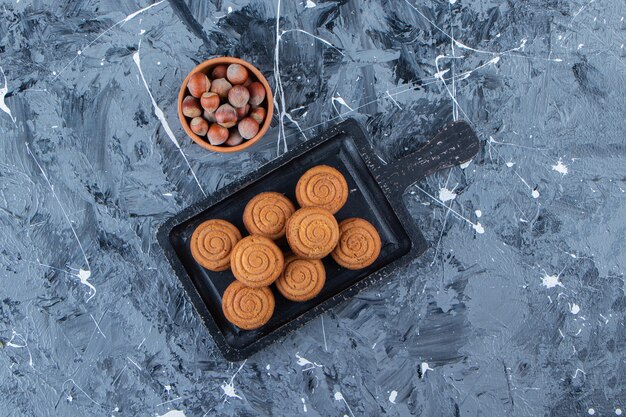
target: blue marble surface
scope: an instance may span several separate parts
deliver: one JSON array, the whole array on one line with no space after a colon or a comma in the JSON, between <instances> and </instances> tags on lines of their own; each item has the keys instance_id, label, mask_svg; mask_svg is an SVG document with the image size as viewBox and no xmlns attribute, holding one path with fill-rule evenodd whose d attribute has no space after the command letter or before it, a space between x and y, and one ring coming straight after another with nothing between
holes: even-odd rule
<instances>
[{"instance_id":1,"label":"blue marble surface","mask_svg":"<svg viewBox=\"0 0 626 417\"><path fill-rule=\"evenodd\" d=\"M626 305L624 271L626 264L626 51L625 1L532 1L517 2L465 0L237 1L1 0L0 13L0 415L5 416L505 416L626 416ZM441 172L409 188L404 200L432 247L386 284L375 286L244 362L228 363L220 355L155 242L155 229L168 217L349 116L365 125L377 151L388 161L415 149L449 120L469 120L483 142L483 150L470 164ZM182 79L198 62L219 55L237 56L257 64L276 91L277 110L268 136L248 151L228 156L207 152L187 139L176 115L176 96Z\"/></svg>"}]
</instances>

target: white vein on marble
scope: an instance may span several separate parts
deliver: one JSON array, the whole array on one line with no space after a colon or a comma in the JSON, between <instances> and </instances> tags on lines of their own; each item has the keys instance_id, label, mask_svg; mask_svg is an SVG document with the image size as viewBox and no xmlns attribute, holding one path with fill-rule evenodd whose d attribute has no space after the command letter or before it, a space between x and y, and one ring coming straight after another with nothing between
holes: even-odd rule
<instances>
[{"instance_id":1,"label":"white vein on marble","mask_svg":"<svg viewBox=\"0 0 626 417\"><path fill-rule=\"evenodd\" d=\"M12 114L10 108L6 105L5 101L5 97L8 92L8 84L6 76L2 67L0 67L0 72L2 73L4 80L4 86L0 88L0 109L4 112L9 115L9 116L15 125L16 119Z\"/></svg>"},{"instance_id":2,"label":"white vein on marble","mask_svg":"<svg viewBox=\"0 0 626 417\"><path fill-rule=\"evenodd\" d=\"M568 166L563 163L561 158L559 158L558 162L554 165L551 166L552 170L564 175L568 174Z\"/></svg>"},{"instance_id":3,"label":"white vein on marble","mask_svg":"<svg viewBox=\"0 0 626 417\"><path fill-rule=\"evenodd\" d=\"M228 398L236 398L241 399L242 397L237 394L234 384L234 379L244 366L247 361L247 359L243 361L243 362L232 376L228 382L223 383L220 387L223 392L223 396L226 397L224 401L227 401Z\"/></svg>"},{"instance_id":4,"label":"white vein on marble","mask_svg":"<svg viewBox=\"0 0 626 417\"><path fill-rule=\"evenodd\" d=\"M32 152L28 143L26 143L27 152L29 153L38 167L58 204L71 230L84 259L87 269L79 268L78 269L69 267L70 271L77 271L74 273L69 271L68 273L78 278L83 285L87 286L90 290L91 294L87 300L88 303L96 294L96 287L88 281L92 274L89 261L83 246L65 208L61 202L48 176L35 156Z\"/></svg>"},{"instance_id":5,"label":"white vein on marble","mask_svg":"<svg viewBox=\"0 0 626 417\"><path fill-rule=\"evenodd\" d=\"M99 34L96 38L91 41L84 47L77 51L77 53L61 70L57 71L53 71L53 76L52 81L56 80L73 62L95 43L106 34L113 29L118 26L122 26L139 15L154 7L164 3L165 0L161 0L148 6L138 10L128 15L123 19L117 22Z\"/></svg>"},{"instance_id":6,"label":"white vein on marble","mask_svg":"<svg viewBox=\"0 0 626 417\"><path fill-rule=\"evenodd\" d=\"M281 0L277 0L277 5L275 33L276 38L274 54L274 76L276 85L274 95L274 106L278 114L279 124L279 129L277 143L277 153L280 154L288 151L287 137L285 133L284 119L286 118L297 127L298 131L306 140L307 137L300 125L291 115L286 108L285 95L280 69L280 44L284 35L290 33L300 33L305 34L311 37L329 47L333 48L343 56L344 54L341 50L328 41L307 31L298 28L285 30L280 30ZM315 7L317 5L312 2L307 2L307 8ZM281 152L281 143L283 148Z\"/></svg>"},{"instance_id":7,"label":"white vein on marble","mask_svg":"<svg viewBox=\"0 0 626 417\"><path fill-rule=\"evenodd\" d=\"M446 206L444 202L438 198L432 195L422 188L415 184L415 187L435 202L440 205L447 209L457 217L462 220L463 220L472 226L472 227L477 233L482 234L485 232L484 228L479 221L475 223L470 220L456 211L450 207Z\"/></svg>"},{"instance_id":8,"label":"white vein on marble","mask_svg":"<svg viewBox=\"0 0 626 417\"><path fill-rule=\"evenodd\" d=\"M317 368L322 368L323 366L324 365L313 362L299 355L299 352L296 352L297 364L305 369L301 371L304 372Z\"/></svg>"},{"instance_id":9,"label":"white vein on marble","mask_svg":"<svg viewBox=\"0 0 626 417\"><path fill-rule=\"evenodd\" d=\"M154 113L161 123L168 137L176 147L184 159L194 179L204 196L207 196L192 167L181 147L179 142L175 136L166 118L164 113L154 98L143 73L141 66L141 61L138 46L138 50L133 55L133 59L138 69L141 78L146 90L148 93L154 109Z\"/></svg>"},{"instance_id":10,"label":"white vein on marble","mask_svg":"<svg viewBox=\"0 0 626 417\"><path fill-rule=\"evenodd\" d=\"M6 347L17 348L26 348L29 356L29 366L34 369L33 363L32 354L28 345L27 338L22 335L14 330L13 329L11 339L6 343ZM17 343L14 342L15 339Z\"/></svg>"},{"instance_id":11,"label":"white vein on marble","mask_svg":"<svg viewBox=\"0 0 626 417\"><path fill-rule=\"evenodd\" d=\"M101 404L93 399L90 395L85 392L83 388L82 388L77 384L73 378L72 378L65 380L62 385L62 389L61 389L64 393L65 389L65 385L69 382L70 382L80 391L93 403L99 406L101 405ZM72 400L72 396L68 395L67 399L71 402Z\"/></svg>"},{"instance_id":12,"label":"white vein on marble","mask_svg":"<svg viewBox=\"0 0 626 417\"><path fill-rule=\"evenodd\" d=\"M171 410L161 415L157 415L157 417L186 417L184 412L180 410Z\"/></svg>"},{"instance_id":13,"label":"white vein on marble","mask_svg":"<svg viewBox=\"0 0 626 417\"><path fill-rule=\"evenodd\" d=\"M350 407L342 393L340 391L336 391L334 395L334 399L337 401L343 401L343 402L347 408L351 416L354 417L354 415Z\"/></svg>"},{"instance_id":14,"label":"white vein on marble","mask_svg":"<svg viewBox=\"0 0 626 417\"><path fill-rule=\"evenodd\" d=\"M274 56L274 76L275 80L274 107L278 113L279 123L279 128L277 144L277 154L280 155L281 139L284 148L284 152L287 152L288 148L285 135L284 120L285 115L287 114L280 70L280 40L281 42L280 25L281 0L277 0L277 4L275 34L276 38Z\"/></svg>"},{"instance_id":15,"label":"white vein on marble","mask_svg":"<svg viewBox=\"0 0 626 417\"><path fill-rule=\"evenodd\" d=\"M438 55L435 59L435 66L437 71L433 76L442 82L447 93L453 103L453 119L456 120L459 110L469 122L476 126L458 102L456 95L456 82L467 78L474 72L488 65L494 65L498 63L502 55L515 56L530 59L537 59L555 62L562 62L562 58L555 58L531 57L521 54L516 54L515 52L523 51L527 42L526 38L521 39L519 46L499 52L488 51L469 46L455 39L452 33L448 33L425 15L414 5L408 0L403 0L407 4L438 31L451 40L453 51L452 56L445 55ZM481 54L487 54L493 56L490 60L479 66L456 77L453 71L451 79L454 84L452 91L449 88L443 75L447 73L448 69L442 70L439 65L439 61L444 58L448 58L453 60L465 58L464 56L457 56L454 51L454 46L470 51ZM536 187L531 187L514 169L514 172L526 187L530 189L532 198L537 199L541 195Z\"/></svg>"}]
</instances>

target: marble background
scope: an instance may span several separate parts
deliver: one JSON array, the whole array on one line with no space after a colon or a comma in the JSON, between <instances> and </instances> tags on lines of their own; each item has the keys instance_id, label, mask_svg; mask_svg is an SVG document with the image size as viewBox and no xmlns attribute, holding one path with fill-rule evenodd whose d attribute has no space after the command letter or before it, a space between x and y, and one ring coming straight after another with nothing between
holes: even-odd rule
<instances>
[{"instance_id":1,"label":"marble background","mask_svg":"<svg viewBox=\"0 0 626 417\"><path fill-rule=\"evenodd\" d=\"M519 2L464 0L243 1L0 0L0 380L0 415L7 416L521 416L626 415L626 305L624 274L626 263L626 104L626 1L534 0ZM346 117L354 117L366 127L381 157L390 160L415 149L443 124L457 118L470 121L484 143L482 153L468 165L441 172L408 189L405 201L432 247L404 271L315 320L273 346L239 364L223 360L155 243L155 229L168 217ZM269 135L249 152L218 156L191 143L178 123L175 98L182 79L199 61L218 55L234 55L256 63L276 90L277 110Z\"/></svg>"}]
</instances>

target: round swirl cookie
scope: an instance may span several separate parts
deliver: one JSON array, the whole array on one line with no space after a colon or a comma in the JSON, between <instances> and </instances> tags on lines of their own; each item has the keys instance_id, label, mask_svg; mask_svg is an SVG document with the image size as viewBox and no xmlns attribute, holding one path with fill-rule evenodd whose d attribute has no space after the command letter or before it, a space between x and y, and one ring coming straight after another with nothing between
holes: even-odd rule
<instances>
[{"instance_id":1,"label":"round swirl cookie","mask_svg":"<svg viewBox=\"0 0 626 417\"><path fill-rule=\"evenodd\" d=\"M267 286L274 282L280 275L283 269L284 263L284 257L279 247L271 240L265 237L256 235L251 235L242 239L236 244L231 253L230 263L232 272L236 279L245 285L251 287L262 287Z\"/></svg>"},{"instance_id":2,"label":"round swirl cookie","mask_svg":"<svg viewBox=\"0 0 626 417\"><path fill-rule=\"evenodd\" d=\"M348 269L355 270L361 269L370 265L378 258L381 248L381 240L376 228L364 219L356 218L350 218L342 221L339 225L340 237L339 242L331 255L334 260L340 265Z\"/></svg>"},{"instance_id":3,"label":"round swirl cookie","mask_svg":"<svg viewBox=\"0 0 626 417\"><path fill-rule=\"evenodd\" d=\"M329 211L319 207L305 207L298 210L291 216L287 222L286 233L287 240L291 249L297 256L308 259L320 259L331 253L337 244L339 237L339 230L337 222L335 218Z\"/></svg>"},{"instance_id":4,"label":"round swirl cookie","mask_svg":"<svg viewBox=\"0 0 626 417\"><path fill-rule=\"evenodd\" d=\"M233 281L226 289L222 298L222 309L227 320L243 330L251 330L259 328L269 321L274 311L275 304L275 300L271 290L267 287L260 287L256 288L248 287L238 281Z\"/></svg>"},{"instance_id":5,"label":"round swirl cookie","mask_svg":"<svg viewBox=\"0 0 626 417\"><path fill-rule=\"evenodd\" d=\"M334 214L341 209L347 200L349 192L348 186L344 176L336 169L332 167L324 165L320 165L312 168L305 172L299 180L296 186L296 199L301 207L320 207L329 211Z\"/></svg>"},{"instance_id":6,"label":"round swirl cookie","mask_svg":"<svg viewBox=\"0 0 626 417\"><path fill-rule=\"evenodd\" d=\"M227 221L218 219L213 219L201 223L193 232L190 242L190 248L192 256L200 265L209 270L214 271L223 271L228 269L230 265L230 258L231 250L242 237L237 227Z\"/></svg>"},{"instance_id":7,"label":"round swirl cookie","mask_svg":"<svg viewBox=\"0 0 626 417\"><path fill-rule=\"evenodd\" d=\"M279 239L285 235L285 228L287 220L295 211L295 207L289 199L280 193L274 192L265 192L256 196L249 201L244 210L243 219L244 224L249 233L263 236L273 240Z\"/></svg>"},{"instance_id":8,"label":"round swirl cookie","mask_svg":"<svg viewBox=\"0 0 626 417\"><path fill-rule=\"evenodd\" d=\"M300 258L294 255L290 255L285 260L285 264L283 272L276 282L276 286L280 293L286 298L292 301L300 302L310 300L319 294L325 284L326 276L325 270L321 260Z\"/></svg>"}]
</instances>

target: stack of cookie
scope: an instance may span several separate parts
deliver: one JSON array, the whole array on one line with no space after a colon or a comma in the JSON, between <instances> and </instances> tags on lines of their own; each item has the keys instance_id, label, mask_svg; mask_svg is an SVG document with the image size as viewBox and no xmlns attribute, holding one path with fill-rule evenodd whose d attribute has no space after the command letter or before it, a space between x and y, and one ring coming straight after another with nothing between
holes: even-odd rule
<instances>
[{"instance_id":1,"label":"stack of cookie","mask_svg":"<svg viewBox=\"0 0 626 417\"><path fill-rule=\"evenodd\" d=\"M338 223L334 216L347 201L349 190L344 176L337 170L329 166L321 165L310 169L301 177L296 186L296 198L301 208L297 210L288 198L277 192L264 192L251 199L246 206L243 215L243 223L250 235L243 238L236 226L224 220L213 219L203 222L193 233L190 244L192 256L202 267L215 271L223 271L230 268L236 280L227 287L222 298L222 307L226 319L240 328L247 330L256 329L267 323L273 314L275 303L273 294L269 286L274 283L281 295L294 302L308 301L319 294L326 282L326 272L321 259L329 255L342 267L355 270L369 266L378 258L381 247L381 239L373 225L361 218L349 218ZM285 237L291 253L285 255L275 242Z\"/></svg>"}]
</instances>

